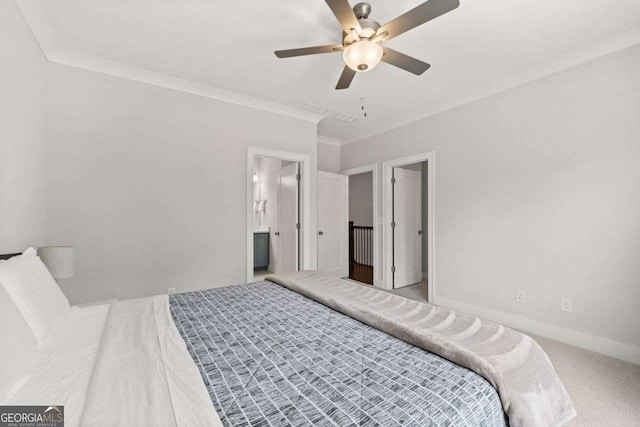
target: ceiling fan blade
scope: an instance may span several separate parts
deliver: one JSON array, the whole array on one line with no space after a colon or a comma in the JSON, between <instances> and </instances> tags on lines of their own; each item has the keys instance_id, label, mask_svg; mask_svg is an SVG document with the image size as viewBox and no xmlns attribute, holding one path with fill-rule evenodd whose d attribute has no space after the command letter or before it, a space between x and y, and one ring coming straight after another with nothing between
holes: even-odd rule
<instances>
[{"instance_id":1,"label":"ceiling fan blade","mask_svg":"<svg viewBox=\"0 0 640 427\"><path fill-rule=\"evenodd\" d=\"M361 28L357 18L347 0L325 0L327 4L330 8L343 28L343 29L348 35L353 28L358 32L360 32Z\"/></svg>"},{"instance_id":2,"label":"ceiling fan blade","mask_svg":"<svg viewBox=\"0 0 640 427\"><path fill-rule=\"evenodd\" d=\"M350 85L356 73L357 72L353 70L347 66L346 65L336 86L336 90L344 89L348 88Z\"/></svg>"},{"instance_id":3,"label":"ceiling fan blade","mask_svg":"<svg viewBox=\"0 0 640 427\"><path fill-rule=\"evenodd\" d=\"M382 26L377 32L379 34L386 32L388 33L384 40L389 40L401 34L438 17L455 9L460 5L459 0L429 0Z\"/></svg>"},{"instance_id":4,"label":"ceiling fan blade","mask_svg":"<svg viewBox=\"0 0 640 427\"><path fill-rule=\"evenodd\" d=\"M423 74L426 70L430 68L430 64L424 62L412 57L383 46L383 53L382 61L417 75Z\"/></svg>"},{"instance_id":5,"label":"ceiling fan blade","mask_svg":"<svg viewBox=\"0 0 640 427\"><path fill-rule=\"evenodd\" d=\"M279 58L285 58L301 56L308 55L328 53L336 52L344 50L344 46L335 44L337 45L314 46L314 47L301 48L285 50L275 51L275 55Z\"/></svg>"}]
</instances>

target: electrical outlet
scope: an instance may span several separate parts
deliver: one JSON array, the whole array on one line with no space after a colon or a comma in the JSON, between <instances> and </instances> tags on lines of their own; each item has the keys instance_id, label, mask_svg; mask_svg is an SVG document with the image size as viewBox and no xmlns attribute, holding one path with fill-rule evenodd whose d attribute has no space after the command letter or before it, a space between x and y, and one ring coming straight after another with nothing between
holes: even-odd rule
<instances>
[{"instance_id":1,"label":"electrical outlet","mask_svg":"<svg viewBox=\"0 0 640 427\"><path fill-rule=\"evenodd\" d=\"M176 294L177 292L176 288L172 287L171 288L167 288L167 294L171 295L172 294Z\"/></svg>"},{"instance_id":2,"label":"electrical outlet","mask_svg":"<svg viewBox=\"0 0 640 427\"><path fill-rule=\"evenodd\" d=\"M521 303L525 303L525 291L521 290L517 290L516 295L516 301Z\"/></svg>"},{"instance_id":3,"label":"electrical outlet","mask_svg":"<svg viewBox=\"0 0 640 427\"><path fill-rule=\"evenodd\" d=\"M571 299L567 298L561 298L561 303L560 307L561 311L566 312L572 312L573 310L573 304Z\"/></svg>"}]
</instances>

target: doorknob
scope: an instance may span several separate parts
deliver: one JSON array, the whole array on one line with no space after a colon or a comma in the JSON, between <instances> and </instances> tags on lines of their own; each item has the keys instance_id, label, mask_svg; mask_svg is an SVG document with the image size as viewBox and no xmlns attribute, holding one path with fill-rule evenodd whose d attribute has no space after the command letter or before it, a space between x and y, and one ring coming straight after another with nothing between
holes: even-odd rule
<instances>
[{"instance_id":1,"label":"doorknob","mask_svg":"<svg viewBox=\"0 0 640 427\"><path fill-rule=\"evenodd\" d=\"M423 234L423 231L422 230L418 230L418 234L421 235Z\"/></svg>"},{"instance_id":2,"label":"doorknob","mask_svg":"<svg viewBox=\"0 0 640 427\"><path fill-rule=\"evenodd\" d=\"M324 232L323 231L319 231L318 233L320 236L324 235Z\"/></svg>"},{"instance_id":3,"label":"doorknob","mask_svg":"<svg viewBox=\"0 0 640 427\"><path fill-rule=\"evenodd\" d=\"M275 236L279 236L280 234L277 230L274 234Z\"/></svg>"}]
</instances>

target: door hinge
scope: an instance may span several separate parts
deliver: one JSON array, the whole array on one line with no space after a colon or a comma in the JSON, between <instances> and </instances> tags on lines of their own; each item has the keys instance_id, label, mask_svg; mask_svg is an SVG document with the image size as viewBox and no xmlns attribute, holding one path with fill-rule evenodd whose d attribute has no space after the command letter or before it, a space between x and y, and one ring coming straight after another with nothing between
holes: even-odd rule
<instances>
[{"instance_id":1,"label":"door hinge","mask_svg":"<svg viewBox=\"0 0 640 427\"><path fill-rule=\"evenodd\" d=\"M396 181L395 177L392 177L391 180L391 184L395 184L396 182Z\"/></svg>"},{"instance_id":2,"label":"door hinge","mask_svg":"<svg viewBox=\"0 0 640 427\"><path fill-rule=\"evenodd\" d=\"M396 228L396 222L394 221L395 222L391 222L391 226L392 230L394 228Z\"/></svg>"},{"instance_id":3,"label":"door hinge","mask_svg":"<svg viewBox=\"0 0 640 427\"><path fill-rule=\"evenodd\" d=\"M299 230L300 230L300 226L301 227L299 222L297 223L296 224L296 229Z\"/></svg>"},{"instance_id":4,"label":"door hinge","mask_svg":"<svg viewBox=\"0 0 640 427\"><path fill-rule=\"evenodd\" d=\"M391 267L391 272L394 273L396 272L396 267L394 266Z\"/></svg>"},{"instance_id":5,"label":"door hinge","mask_svg":"<svg viewBox=\"0 0 640 427\"><path fill-rule=\"evenodd\" d=\"M299 173L296 174L296 179L297 181L301 181L301 174Z\"/></svg>"}]
</instances>

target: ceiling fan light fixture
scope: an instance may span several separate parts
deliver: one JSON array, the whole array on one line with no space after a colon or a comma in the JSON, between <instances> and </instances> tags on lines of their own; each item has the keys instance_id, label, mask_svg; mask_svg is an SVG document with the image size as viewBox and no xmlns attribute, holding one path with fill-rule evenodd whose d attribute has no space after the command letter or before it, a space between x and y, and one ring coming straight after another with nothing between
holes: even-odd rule
<instances>
[{"instance_id":1,"label":"ceiling fan light fixture","mask_svg":"<svg viewBox=\"0 0 640 427\"><path fill-rule=\"evenodd\" d=\"M380 44L373 42L369 40L363 39L347 46L343 53L343 58L346 65L353 70L359 72L363 72L368 71L376 67L381 61L383 54L383 50Z\"/></svg>"},{"instance_id":2,"label":"ceiling fan light fixture","mask_svg":"<svg viewBox=\"0 0 640 427\"><path fill-rule=\"evenodd\" d=\"M429 64L412 57L388 48L382 48L381 44L386 42L455 9L460 6L460 0L422 0L421 4L381 26L377 21L370 19L371 5L367 3L359 3L352 8L347 0L325 0L342 28L342 43L338 44L274 51L275 55L279 58L285 58L328 53L342 51L345 64L335 89L342 90L349 88L357 72L366 72L376 67L382 60L386 63L416 75L421 75L430 68Z\"/></svg>"}]
</instances>

